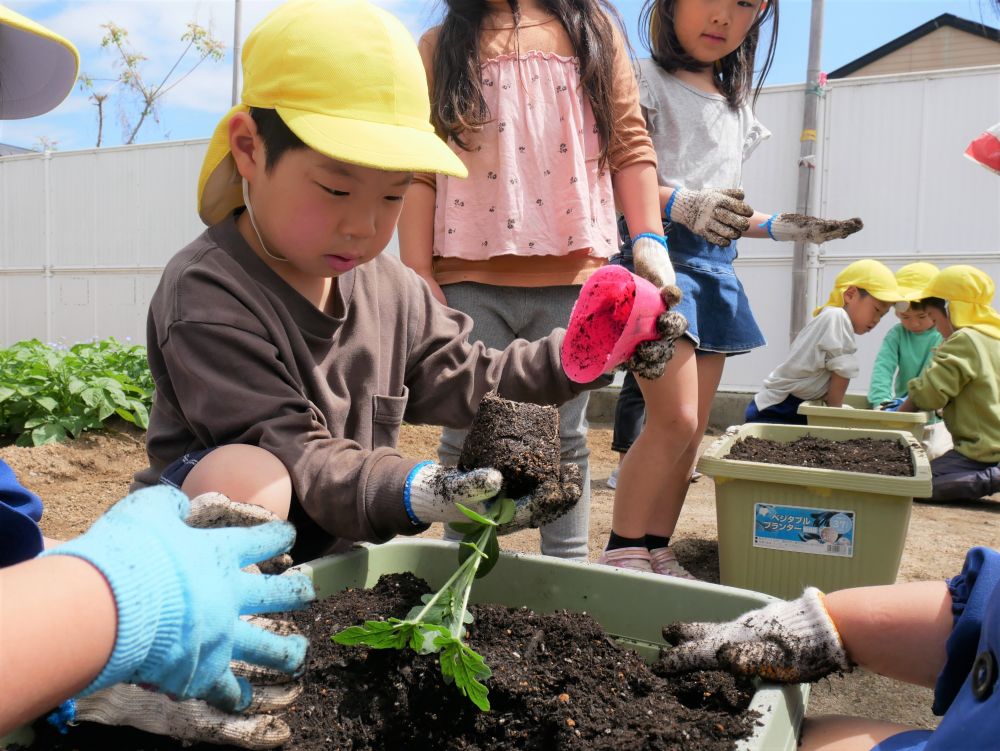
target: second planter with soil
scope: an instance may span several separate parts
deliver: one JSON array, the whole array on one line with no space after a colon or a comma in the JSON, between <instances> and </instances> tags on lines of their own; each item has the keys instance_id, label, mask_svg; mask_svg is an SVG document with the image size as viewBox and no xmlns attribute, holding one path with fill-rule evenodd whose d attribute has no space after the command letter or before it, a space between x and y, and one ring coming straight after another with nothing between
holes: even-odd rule
<instances>
[{"instance_id":1,"label":"second planter with soil","mask_svg":"<svg viewBox=\"0 0 1000 751\"><path fill-rule=\"evenodd\" d=\"M806 586L815 586L824 591L895 582L903 551L913 499L931 495L931 468L921 444L910 434L902 432L750 423L722 437L706 450L698 464L699 471L715 479L721 583L790 598L798 597ZM903 474L879 474L880 467L863 467L869 471L818 468L815 462L835 452L839 443L869 439L892 442L907 461ZM733 448L748 438L769 439L788 446L809 435L825 445L808 467L733 458Z\"/></svg>"}]
</instances>

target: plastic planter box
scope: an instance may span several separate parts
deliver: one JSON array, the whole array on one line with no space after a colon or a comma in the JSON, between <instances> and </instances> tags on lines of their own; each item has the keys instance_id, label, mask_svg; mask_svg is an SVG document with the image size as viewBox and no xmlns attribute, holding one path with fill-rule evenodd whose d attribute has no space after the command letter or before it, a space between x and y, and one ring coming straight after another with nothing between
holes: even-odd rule
<instances>
[{"instance_id":1,"label":"plastic planter box","mask_svg":"<svg viewBox=\"0 0 1000 751\"><path fill-rule=\"evenodd\" d=\"M472 590L472 601L527 607L541 613L563 609L590 614L624 645L637 650L649 661L655 660L664 644L660 630L665 623L681 620L727 621L770 600L766 595L720 586L538 556L503 553L492 573L476 582ZM397 541L378 546L364 545L345 554L319 559L299 567L313 578L318 598L327 597L347 587L371 587L382 574L409 571L427 580L433 589L442 585L457 563L456 544L423 539ZM808 685L784 686L761 683L750 707L762 715L754 735L736 747L742 751L794 751L808 696Z\"/></svg>"},{"instance_id":2,"label":"plastic planter box","mask_svg":"<svg viewBox=\"0 0 1000 751\"><path fill-rule=\"evenodd\" d=\"M681 620L728 621L771 600L767 595L700 582L695 582L539 556L504 553L490 575L474 583L472 601L524 606L543 613L563 609L590 614L624 645L637 651L651 663L664 645L660 629L666 623ZM434 540L398 540L382 545L362 545L346 553L319 559L298 567L313 579L318 598L328 597L348 587L372 587L383 574L409 571L426 580L434 589L442 585L457 564L457 544ZM750 708L762 714L753 736L735 746L740 751L796 751L798 733L806 707L810 686L760 683ZM0 739L0 749L12 742L31 743L30 728L23 729Z\"/></svg>"},{"instance_id":3,"label":"plastic planter box","mask_svg":"<svg viewBox=\"0 0 1000 751\"><path fill-rule=\"evenodd\" d=\"M721 583L794 599L809 585L828 591L856 586L894 583L905 541L913 498L931 495L931 468L921 444L912 434L905 432L748 423L720 438L703 453L697 469L715 480ZM897 441L909 447L917 474L911 478L734 460L726 457L735 442L750 436L790 443L805 434L837 441L863 437Z\"/></svg>"},{"instance_id":4,"label":"plastic planter box","mask_svg":"<svg viewBox=\"0 0 1000 751\"><path fill-rule=\"evenodd\" d=\"M872 430L898 430L910 432L918 441L922 441L928 417L926 412L903 413L882 411L869 408L866 396L850 395L844 401L854 409L848 409L826 406L821 402L808 401L799 406L798 414L806 416L809 426L848 428L858 428Z\"/></svg>"}]
</instances>

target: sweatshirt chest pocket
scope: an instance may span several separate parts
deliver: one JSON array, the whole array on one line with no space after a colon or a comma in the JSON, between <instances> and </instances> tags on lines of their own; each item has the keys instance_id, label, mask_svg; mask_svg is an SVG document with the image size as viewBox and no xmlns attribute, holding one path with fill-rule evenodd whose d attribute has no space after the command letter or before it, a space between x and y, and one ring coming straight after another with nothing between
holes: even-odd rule
<instances>
[{"instance_id":1,"label":"sweatshirt chest pocket","mask_svg":"<svg viewBox=\"0 0 1000 751\"><path fill-rule=\"evenodd\" d=\"M408 400L408 390L404 385L402 395L396 396L373 395L373 407L372 448L393 447L397 445L400 430Z\"/></svg>"}]
</instances>

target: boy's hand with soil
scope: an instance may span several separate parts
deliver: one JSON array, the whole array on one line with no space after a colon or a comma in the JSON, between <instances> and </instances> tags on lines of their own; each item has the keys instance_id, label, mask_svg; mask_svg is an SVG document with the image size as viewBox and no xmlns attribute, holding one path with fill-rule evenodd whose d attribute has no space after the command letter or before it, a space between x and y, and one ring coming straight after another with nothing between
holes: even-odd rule
<instances>
[{"instance_id":1,"label":"boy's hand with soil","mask_svg":"<svg viewBox=\"0 0 1000 751\"><path fill-rule=\"evenodd\" d=\"M528 527L538 527L559 518L576 504L582 493L582 475L577 464L560 464L560 447L557 410L553 407L512 402L490 393L483 398L463 447L457 468L446 467L432 462L417 464L407 478L404 490L404 504L411 519L417 524L436 522L466 522L467 518L456 503L477 512L490 507L500 497L512 498L515 504L515 516L499 528L500 535Z\"/></svg>"},{"instance_id":2,"label":"boy's hand with soil","mask_svg":"<svg viewBox=\"0 0 1000 751\"><path fill-rule=\"evenodd\" d=\"M660 664L671 672L679 673L700 670L727 670L733 673L785 683L812 682L838 671L850 671L853 666L847 655L840 635L825 606L822 592L809 587L798 600L776 602L725 623L673 623L663 628L663 638L672 646L662 653Z\"/></svg>"}]
</instances>

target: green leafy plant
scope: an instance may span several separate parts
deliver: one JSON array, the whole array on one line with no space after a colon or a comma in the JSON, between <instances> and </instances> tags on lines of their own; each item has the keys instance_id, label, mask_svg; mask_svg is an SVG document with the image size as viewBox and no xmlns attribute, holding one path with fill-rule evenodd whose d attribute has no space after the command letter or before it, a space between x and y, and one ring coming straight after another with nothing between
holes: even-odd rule
<instances>
[{"instance_id":1,"label":"green leafy plant","mask_svg":"<svg viewBox=\"0 0 1000 751\"><path fill-rule=\"evenodd\" d=\"M67 348L44 344L37 340L24 341L0 350L0 433L15 436L18 446L36 446L77 436L83 431L102 427L105 421L115 415L143 429L147 428L154 387L147 363L145 346L123 345L113 337L100 341L80 343Z\"/></svg>"},{"instance_id":2,"label":"green leafy plant","mask_svg":"<svg viewBox=\"0 0 1000 751\"><path fill-rule=\"evenodd\" d=\"M491 671L482 657L465 642L466 625L472 623L474 617L468 612L469 598L474 580L489 573L499 558L498 527L511 521L515 512L515 503L506 497L492 504L487 514L479 514L461 505L455 504L470 521L452 524L453 528L465 535L459 547L459 567L437 592L422 596L422 605L412 608L405 619L391 618L380 621L367 621L361 626L350 627L331 637L336 643L352 646L364 645L376 649L404 649L408 647L419 654L438 653L441 672L446 682L452 683L482 711L489 711L488 690L483 682L490 677Z\"/></svg>"}]
</instances>

